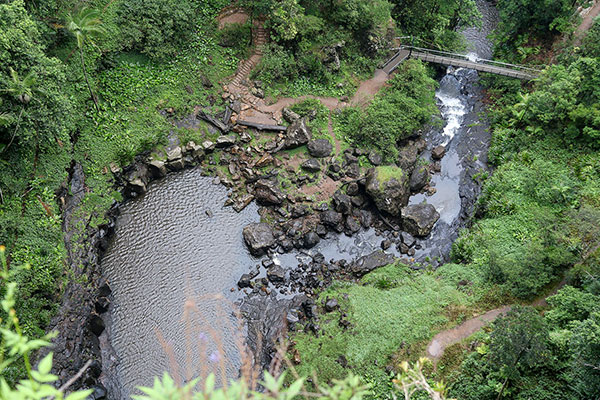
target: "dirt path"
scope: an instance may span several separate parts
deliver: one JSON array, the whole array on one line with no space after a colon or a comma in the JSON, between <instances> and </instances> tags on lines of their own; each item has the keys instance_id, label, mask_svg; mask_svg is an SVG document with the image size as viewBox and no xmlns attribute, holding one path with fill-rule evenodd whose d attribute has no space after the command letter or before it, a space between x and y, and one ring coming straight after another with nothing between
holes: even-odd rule
<instances>
[{"instance_id":1,"label":"dirt path","mask_svg":"<svg viewBox=\"0 0 600 400\"><path fill-rule=\"evenodd\" d=\"M593 24L595 19L600 13L600 1L596 1L594 5L586 10L581 23L575 32L575 37L574 46L580 46L584 37Z\"/></svg>"},{"instance_id":2,"label":"dirt path","mask_svg":"<svg viewBox=\"0 0 600 400\"><path fill-rule=\"evenodd\" d=\"M487 312L474 318L470 319L455 327L441 332L434 336L427 348L426 352L428 357L436 364L442 356L446 348L454 344L458 343L467 338L501 315L507 313L513 306L505 306ZM529 305L533 307L543 307L549 305L546 301L547 298L556 294L561 288L565 286L568 281L564 277L559 283L554 286L550 293L534 301Z\"/></svg>"},{"instance_id":3,"label":"dirt path","mask_svg":"<svg viewBox=\"0 0 600 400\"><path fill-rule=\"evenodd\" d=\"M237 9L233 9L225 12L221 14L218 18L218 22L220 30L224 28L228 25L235 24L243 24L247 22L250 16L243 10Z\"/></svg>"}]
</instances>

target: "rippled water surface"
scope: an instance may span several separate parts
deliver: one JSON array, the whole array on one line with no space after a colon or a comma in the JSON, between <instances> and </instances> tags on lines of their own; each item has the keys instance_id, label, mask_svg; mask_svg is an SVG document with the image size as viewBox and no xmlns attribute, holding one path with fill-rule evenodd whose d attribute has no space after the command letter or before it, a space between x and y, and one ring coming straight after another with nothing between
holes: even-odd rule
<instances>
[{"instance_id":1,"label":"rippled water surface","mask_svg":"<svg viewBox=\"0 0 600 400\"><path fill-rule=\"evenodd\" d=\"M211 184L211 178L201 177L200 170L196 169L170 175L166 180L153 184L146 195L123 206L117 224L115 239L102 263L105 276L109 279L113 290L114 300L111 313L110 341L120 362L117 368L117 377L122 388L122 398L128 398L135 386L151 384L151 378L168 370L175 375L197 375L203 367L220 364L220 359L228 358L227 374L236 377L239 364L235 331L239 333L231 316L232 308L229 302L235 299L230 291L242 274L247 272L255 262L246 250L240 233L243 226L258 219L256 207L252 205L239 214L229 208L222 208L227 192L223 186ZM195 301L187 303L192 325L183 319L184 304L191 299ZM211 336L211 332L223 332L216 340ZM221 347L225 354L217 353L217 347ZM223 297L219 298L206 297L215 294Z\"/></svg>"}]
</instances>

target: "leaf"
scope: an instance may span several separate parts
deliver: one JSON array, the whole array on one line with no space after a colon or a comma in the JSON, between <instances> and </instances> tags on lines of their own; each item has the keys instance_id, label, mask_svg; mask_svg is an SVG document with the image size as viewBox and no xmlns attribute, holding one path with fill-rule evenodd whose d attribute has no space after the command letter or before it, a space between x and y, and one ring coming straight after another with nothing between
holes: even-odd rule
<instances>
[{"instance_id":1,"label":"leaf","mask_svg":"<svg viewBox=\"0 0 600 400\"><path fill-rule=\"evenodd\" d=\"M47 374L51 371L52 365L53 354L51 351L49 354L42 359L39 363L38 367L38 371L42 374Z\"/></svg>"}]
</instances>

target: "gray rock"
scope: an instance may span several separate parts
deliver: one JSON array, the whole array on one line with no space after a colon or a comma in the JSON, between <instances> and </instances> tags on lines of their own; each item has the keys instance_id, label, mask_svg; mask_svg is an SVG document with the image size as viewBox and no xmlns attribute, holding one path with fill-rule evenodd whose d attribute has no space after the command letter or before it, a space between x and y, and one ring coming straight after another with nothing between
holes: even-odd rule
<instances>
[{"instance_id":1,"label":"gray rock","mask_svg":"<svg viewBox=\"0 0 600 400\"><path fill-rule=\"evenodd\" d=\"M368 171L366 178L366 191L373 200L379 210L394 216L399 216L401 212L402 207L408 203L408 199L410 194L409 181L407 174L403 171L395 177L382 182L378 176L377 168L373 168Z\"/></svg>"},{"instance_id":2,"label":"gray rock","mask_svg":"<svg viewBox=\"0 0 600 400\"><path fill-rule=\"evenodd\" d=\"M215 143L211 141L207 140L202 143L202 148L207 152L212 152L215 148Z\"/></svg>"},{"instance_id":3,"label":"gray rock","mask_svg":"<svg viewBox=\"0 0 600 400\"><path fill-rule=\"evenodd\" d=\"M285 199L285 195L280 191L277 184L269 180L261 179L256 182L254 190L254 195L258 203L265 205L281 205Z\"/></svg>"},{"instance_id":4,"label":"gray rock","mask_svg":"<svg viewBox=\"0 0 600 400\"><path fill-rule=\"evenodd\" d=\"M147 189L145 183L140 178L136 178L129 182L128 182L124 190L124 196L127 198L134 198L139 196L145 193Z\"/></svg>"},{"instance_id":5,"label":"gray rock","mask_svg":"<svg viewBox=\"0 0 600 400\"><path fill-rule=\"evenodd\" d=\"M310 128L306 125L306 118L302 118L292 123L287 129L286 134L284 141L284 149L290 149L298 147L304 145L308 143L312 136Z\"/></svg>"},{"instance_id":6,"label":"gray rock","mask_svg":"<svg viewBox=\"0 0 600 400\"><path fill-rule=\"evenodd\" d=\"M371 151L368 156L369 161L374 165L377 166L382 164L382 158L380 154L374 151Z\"/></svg>"},{"instance_id":7,"label":"gray rock","mask_svg":"<svg viewBox=\"0 0 600 400\"><path fill-rule=\"evenodd\" d=\"M353 274L360 277L376 269L390 264L394 262L396 258L392 255L386 253L381 250L378 250L370 254L362 257L361 257L352 264L350 268Z\"/></svg>"},{"instance_id":8,"label":"gray rock","mask_svg":"<svg viewBox=\"0 0 600 400\"><path fill-rule=\"evenodd\" d=\"M404 146L400 149L397 163L399 167L406 171L411 172L413 169L417 161L419 153L423 151L426 145L423 140L418 140L414 141L410 141Z\"/></svg>"},{"instance_id":9,"label":"gray rock","mask_svg":"<svg viewBox=\"0 0 600 400\"><path fill-rule=\"evenodd\" d=\"M446 147L442 145L439 145L432 150L432 158L435 160L439 160L443 158L446 152Z\"/></svg>"},{"instance_id":10,"label":"gray rock","mask_svg":"<svg viewBox=\"0 0 600 400\"><path fill-rule=\"evenodd\" d=\"M222 135L217 138L216 143L216 147L221 148L229 147L234 145L236 142L236 136L234 135Z\"/></svg>"},{"instance_id":11,"label":"gray rock","mask_svg":"<svg viewBox=\"0 0 600 400\"><path fill-rule=\"evenodd\" d=\"M252 278L251 274L243 274L237 284L240 289L250 287Z\"/></svg>"},{"instance_id":12,"label":"gray rock","mask_svg":"<svg viewBox=\"0 0 600 400\"><path fill-rule=\"evenodd\" d=\"M410 205L402 209L402 220L404 229L414 236L423 237L429 235L433 227L438 220L440 216L433 205L429 204L417 204L415 205Z\"/></svg>"},{"instance_id":13,"label":"gray rock","mask_svg":"<svg viewBox=\"0 0 600 400\"><path fill-rule=\"evenodd\" d=\"M348 195L341 193L339 190L334 193L333 198L333 203L336 211L345 214L349 214L352 210L352 206L351 199Z\"/></svg>"},{"instance_id":14,"label":"gray rock","mask_svg":"<svg viewBox=\"0 0 600 400\"><path fill-rule=\"evenodd\" d=\"M253 223L243 228L243 234L244 240L251 253L255 255L262 255L266 249L271 247L276 243L270 226L266 223Z\"/></svg>"},{"instance_id":15,"label":"gray rock","mask_svg":"<svg viewBox=\"0 0 600 400\"><path fill-rule=\"evenodd\" d=\"M325 309L328 313L329 312L333 311L338 308L339 305L337 299L333 298L332 299L328 299L325 304Z\"/></svg>"},{"instance_id":16,"label":"gray rock","mask_svg":"<svg viewBox=\"0 0 600 400\"><path fill-rule=\"evenodd\" d=\"M401 235L401 241L409 247L411 247L415 245L416 240L412 235L407 232L402 232Z\"/></svg>"},{"instance_id":17,"label":"gray rock","mask_svg":"<svg viewBox=\"0 0 600 400\"><path fill-rule=\"evenodd\" d=\"M273 266L267 270L267 277L271 282L276 283L284 282L285 278L285 271L282 267L278 265Z\"/></svg>"},{"instance_id":18,"label":"gray rock","mask_svg":"<svg viewBox=\"0 0 600 400\"><path fill-rule=\"evenodd\" d=\"M305 234L303 239L304 241L304 247L308 249L309 249L315 246L319 243L320 239L319 235L315 232L314 231L310 231Z\"/></svg>"},{"instance_id":19,"label":"gray rock","mask_svg":"<svg viewBox=\"0 0 600 400\"><path fill-rule=\"evenodd\" d=\"M317 172L321 170L321 166L318 160L314 158L312 158L302 163L301 167L305 170L311 172Z\"/></svg>"},{"instance_id":20,"label":"gray rock","mask_svg":"<svg viewBox=\"0 0 600 400\"><path fill-rule=\"evenodd\" d=\"M338 226L342 221L342 214L332 210L328 210L321 213L320 216L321 221L325 226L334 227Z\"/></svg>"},{"instance_id":21,"label":"gray rock","mask_svg":"<svg viewBox=\"0 0 600 400\"><path fill-rule=\"evenodd\" d=\"M167 165L167 167L171 170L177 171L181 170L185 168L185 162L183 158L179 158L168 162Z\"/></svg>"},{"instance_id":22,"label":"gray rock","mask_svg":"<svg viewBox=\"0 0 600 400\"><path fill-rule=\"evenodd\" d=\"M361 227L361 226L352 215L347 215L345 221L345 225L348 230L353 233L355 233L359 231Z\"/></svg>"},{"instance_id":23,"label":"gray rock","mask_svg":"<svg viewBox=\"0 0 600 400\"><path fill-rule=\"evenodd\" d=\"M327 157L333 152L333 147L329 140L325 139L317 139L309 142L307 146L310 155L317 158L322 158Z\"/></svg>"},{"instance_id":24,"label":"gray rock","mask_svg":"<svg viewBox=\"0 0 600 400\"><path fill-rule=\"evenodd\" d=\"M347 189L346 191L349 196L355 196L359 194L359 187L357 183L355 182L350 182L347 187Z\"/></svg>"},{"instance_id":25,"label":"gray rock","mask_svg":"<svg viewBox=\"0 0 600 400\"><path fill-rule=\"evenodd\" d=\"M286 107L282 109L282 115L285 121L289 123L293 123L301 118L298 114L294 112L290 109Z\"/></svg>"},{"instance_id":26,"label":"gray rock","mask_svg":"<svg viewBox=\"0 0 600 400\"><path fill-rule=\"evenodd\" d=\"M158 179L165 177L167 173L167 170L164 162L159 160L153 160L148 164L148 168L153 178Z\"/></svg>"},{"instance_id":27,"label":"gray rock","mask_svg":"<svg viewBox=\"0 0 600 400\"><path fill-rule=\"evenodd\" d=\"M183 155L181 147L178 146L174 148L167 151L167 160L168 162L172 162L181 159Z\"/></svg>"},{"instance_id":28,"label":"gray rock","mask_svg":"<svg viewBox=\"0 0 600 400\"><path fill-rule=\"evenodd\" d=\"M411 175L409 184L411 192L419 192L427 185L429 178L428 169L423 166L417 166L413 171Z\"/></svg>"}]
</instances>

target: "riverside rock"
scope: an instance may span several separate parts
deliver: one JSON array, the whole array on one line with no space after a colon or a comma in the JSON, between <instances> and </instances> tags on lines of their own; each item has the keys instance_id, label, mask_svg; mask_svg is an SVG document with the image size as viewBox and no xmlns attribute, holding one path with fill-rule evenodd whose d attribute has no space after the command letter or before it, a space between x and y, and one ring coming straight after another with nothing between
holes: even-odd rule
<instances>
[{"instance_id":1,"label":"riverside rock","mask_svg":"<svg viewBox=\"0 0 600 400\"><path fill-rule=\"evenodd\" d=\"M424 166L417 166L413 171L410 177L409 185L412 192L418 192L422 190L427 184L429 179L429 175L426 167Z\"/></svg>"},{"instance_id":2,"label":"riverside rock","mask_svg":"<svg viewBox=\"0 0 600 400\"><path fill-rule=\"evenodd\" d=\"M433 205L429 204L417 204L413 205L410 205L402 209L402 219L404 228L411 234L415 236L422 237L428 236L433 227L438 220L440 216Z\"/></svg>"},{"instance_id":3,"label":"riverside rock","mask_svg":"<svg viewBox=\"0 0 600 400\"><path fill-rule=\"evenodd\" d=\"M321 158L328 157L331 153L333 151L333 147L329 140L325 139L317 139L309 142L307 146L310 155L317 158Z\"/></svg>"},{"instance_id":4,"label":"riverside rock","mask_svg":"<svg viewBox=\"0 0 600 400\"><path fill-rule=\"evenodd\" d=\"M442 145L439 145L432 150L432 158L435 160L439 160L443 158L446 152L446 147Z\"/></svg>"},{"instance_id":5,"label":"riverside rock","mask_svg":"<svg viewBox=\"0 0 600 400\"><path fill-rule=\"evenodd\" d=\"M285 198L284 194L278 189L277 184L271 181L265 179L261 179L256 182L254 190L254 195L258 203L265 205L281 205Z\"/></svg>"},{"instance_id":6,"label":"riverside rock","mask_svg":"<svg viewBox=\"0 0 600 400\"><path fill-rule=\"evenodd\" d=\"M304 145L308 143L312 136L310 128L306 125L306 118L302 118L292 123L286 130L286 135L284 141L284 149L292 149Z\"/></svg>"},{"instance_id":7,"label":"riverside rock","mask_svg":"<svg viewBox=\"0 0 600 400\"><path fill-rule=\"evenodd\" d=\"M394 216L399 216L402 208L407 203L410 194L409 181L407 174L400 169L391 177L381 178L377 168L373 168L368 171L366 178L366 191L373 200L379 210Z\"/></svg>"},{"instance_id":8,"label":"riverside rock","mask_svg":"<svg viewBox=\"0 0 600 400\"><path fill-rule=\"evenodd\" d=\"M362 257L361 257L352 264L350 268L352 272L355 276L360 277L376 269L390 264L395 261L395 256L388 254L381 250L378 250L370 254Z\"/></svg>"},{"instance_id":9,"label":"riverside rock","mask_svg":"<svg viewBox=\"0 0 600 400\"><path fill-rule=\"evenodd\" d=\"M243 228L243 238L250 251L254 255L262 255L266 249L271 247L276 243L270 226L266 223L253 223Z\"/></svg>"}]
</instances>

